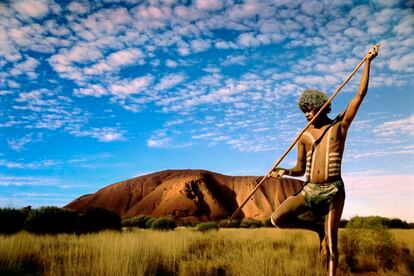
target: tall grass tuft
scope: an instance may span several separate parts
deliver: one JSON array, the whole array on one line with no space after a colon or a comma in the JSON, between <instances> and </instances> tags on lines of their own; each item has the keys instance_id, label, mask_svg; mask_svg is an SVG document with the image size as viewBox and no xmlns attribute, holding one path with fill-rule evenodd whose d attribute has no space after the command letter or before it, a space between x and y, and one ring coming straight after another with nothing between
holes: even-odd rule
<instances>
[{"instance_id":1,"label":"tall grass tuft","mask_svg":"<svg viewBox=\"0 0 414 276\"><path fill-rule=\"evenodd\" d=\"M198 231L203 232L211 231L212 230L216 230L216 232L219 228L218 223L216 222L202 222L197 225L195 229Z\"/></svg>"},{"instance_id":2,"label":"tall grass tuft","mask_svg":"<svg viewBox=\"0 0 414 276\"><path fill-rule=\"evenodd\" d=\"M412 257L409 249L404 246L399 246L394 236L388 228L381 221L374 217L368 220L352 219L350 221L340 237L339 243L342 254L342 269L352 273L364 273L395 272L401 270L411 270L412 262Z\"/></svg>"}]
</instances>

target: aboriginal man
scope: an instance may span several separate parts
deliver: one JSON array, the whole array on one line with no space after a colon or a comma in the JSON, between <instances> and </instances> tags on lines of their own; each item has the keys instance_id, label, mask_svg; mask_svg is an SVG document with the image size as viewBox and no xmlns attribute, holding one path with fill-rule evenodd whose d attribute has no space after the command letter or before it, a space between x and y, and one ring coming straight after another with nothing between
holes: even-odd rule
<instances>
[{"instance_id":1,"label":"aboriginal man","mask_svg":"<svg viewBox=\"0 0 414 276\"><path fill-rule=\"evenodd\" d=\"M273 177L280 177L284 175L293 176L303 176L306 172L306 182L301 191L290 197L279 206L271 216L271 220L274 225L281 228L290 228L297 227L317 231L321 240L321 254L327 254L329 275L335 275L338 262L338 249L337 245L338 233L338 225L340 221L345 198L344 185L341 176L341 163L348 130L367 92L371 63L378 53L378 46L374 46L369 51L366 57L362 77L358 91L345 110L334 119L330 119L327 115L330 111L330 105L327 106L303 134L298 141L297 148L298 155L296 166L290 169L277 168L269 174ZM298 104L308 121L312 119L322 106L327 102L328 98L325 93L315 90L305 90L299 98ZM324 226L299 219L297 216L310 210L315 216L324 216Z\"/></svg>"}]
</instances>

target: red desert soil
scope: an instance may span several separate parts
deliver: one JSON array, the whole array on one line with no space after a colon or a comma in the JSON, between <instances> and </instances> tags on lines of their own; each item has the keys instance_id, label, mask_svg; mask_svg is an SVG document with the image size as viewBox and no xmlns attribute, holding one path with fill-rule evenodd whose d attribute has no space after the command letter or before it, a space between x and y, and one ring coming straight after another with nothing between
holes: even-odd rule
<instances>
[{"instance_id":1,"label":"red desert soil","mask_svg":"<svg viewBox=\"0 0 414 276\"><path fill-rule=\"evenodd\" d=\"M105 187L92 194L82 196L68 204L65 208L82 211L90 207L102 207L113 211L120 215L122 219L139 215L148 215L156 217L165 216L170 216L180 220L215 220L229 217L248 196L261 178L254 176L228 176L204 170L166 170L125 180ZM243 208L239 217L263 219L270 216L273 210L290 195L300 190L303 185L302 181L288 178L278 179L267 179Z\"/></svg>"}]
</instances>

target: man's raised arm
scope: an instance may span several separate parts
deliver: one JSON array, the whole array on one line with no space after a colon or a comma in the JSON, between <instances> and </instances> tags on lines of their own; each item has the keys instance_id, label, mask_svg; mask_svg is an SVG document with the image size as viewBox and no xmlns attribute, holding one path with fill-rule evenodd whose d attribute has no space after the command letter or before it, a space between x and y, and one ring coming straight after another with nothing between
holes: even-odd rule
<instances>
[{"instance_id":1,"label":"man's raised arm","mask_svg":"<svg viewBox=\"0 0 414 276\"><path fill-rule=\"evenodd\" d=\"M345 131L348 129L352 122L367 92L369 80L370 68L371 61L377 56L379 46L377 45L371 48L368 53L365 60L365 65L360 84L360 86L356 95L351 101L346 110L343 116L342 125Z\"/></svg>"}]
</instances>

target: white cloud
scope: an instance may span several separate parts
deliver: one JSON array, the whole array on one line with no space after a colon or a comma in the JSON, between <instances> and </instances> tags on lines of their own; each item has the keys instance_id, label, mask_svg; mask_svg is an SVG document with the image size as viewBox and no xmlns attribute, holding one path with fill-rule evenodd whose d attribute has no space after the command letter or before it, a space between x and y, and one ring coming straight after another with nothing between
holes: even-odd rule
<instances>
[{"instance_id":1,"label":"white cloud","mask_svg":"<svg viewBox=\"0 0 414 276\"><path fill-rule=\"evenodd\" d=\"M9 146L12 150L19 151L23 150L25 146L26 145L30 143L35 143L40 141L43 139L43 135L39 133L40 134L34 135L33 133L29 133L20 138L15 139L11 138L7 140L7 142Z\"/></svg>"},{"instance_id":2,"label":"white cloud","mask_svg":"<svg viewBox=\"0 0 414 276\"><path fill-rule=\"evenodd\" d=\"M399 35L413 35L414 33L414 18L412 14L413 13L409 13L403 17L397 26L394 27L393 31L397 33Z\"/></svg>"},{"instance_id":3,"label":"white cloud","mask_svg":"<svg viewBox=\"0 0 414 276\"><path fill-rule=\"evenodd\" d=\"M144 56L142 52L138 49L126 49L111 54L108 56L107 61L110 66L114 66L118 67L122 65L126 65L135 63L138 60Z\"/></svg>"},{"instance_id":4,"label":"white cloud","mask_svg":"<svg viewBox=\"0 0 414 276\"><path fill-rule=\"evenodd\" d=\"M36 68L40 65L40 62L38 60L31 57L27 57L25 61L22 62L15 65L13 69L10 70L10 74L14 75L15 76L19 75L24 74L28 75L31 79L36 78L37 74L34 72Z\"/></svg>"},{"instance_id":5,"label":"white cloud","mask_svg":"<svg viewBox=\"0 0 414 276\"><path fill-rule=\"evenodd\" d=\"M321 2L313 1L306 1L302 3L301 8L302 11L309 15L318 17L321 13L323 10L323 4L319 3Z\"/></svg>"},{"instance_id":6,"label":"white cloud","mask_svg":"<svg viewBox=\"0 0 414 276\"><path fill-rule=\"evenodd\" d=\"M363 38L366 34L362 31L360 29L353 27L349 27L351 28L346 29L344 33L346 35L351 38Z\"/></svg>"},{"instance_id":7,"label":"white cloud","mask_svg":"<svg viewBox=\"0 0 414 276\"><path fill-rule=\"evenodd\" d=\"M98 136L98 140L103 142L120 141L124 140L125 139L121 133L109 132L107 133L103 133L102 135Z\"/></svg>"},{"instance_id":8,"label":"white cloud","mask_svg":"<svg viewBox=\"0 0 414 276\"><path fill-rule=\"evenodd\" d=\"M195 0L195 7L202 10L217 10L222 8L223 7L222 2L223 1L217 0Z\"/></svg>"},{"instance_id":9,"label":"white cloud","mask_svg":"<svg viewBox=\"0 0 414 276\"><path fill-rule=\"evenodd\" d=\"M92 84L87 87L83 88L76 89L74 90L74 94L78 96L84 96L82 95L89 96L100 97L104 95L108 94L108 91L101 86L102 85Z\"/></svg>"},{"instance_id":10,"label":"white cloud","mask_svg":"<svg viewBox=\"0 0 414 276\"><path fill-rule=\"evenodd\" d=\"M30 197L28 198L35 197L60 197L64 196L64 194L50 193L40 193L34 192L30 193L26 192L18 192L20 193L15 193L11 196L16 197Z\"/></svg>"},{"instance_id":11,"label":"white cloud","mask_svg":"<svg viewBox=\"0 0 414 276\"><path fill-rule=\"evenodd\" d=\"M176 61L168 59L168 60L165 61L166 66L171 68L175 68L179 65L178 64Z\"/></svg>"},{"instance_id":12,"label":"white cloud","mask_svg":"<svg viewBox=\"0 0 414 276\"><path fill-rule=\"evenodd\" d=\"M393 147L383 148L376 150L365 150L364 152L360 152L356 151L349 155L350 159L371 158L377 158L386 156L389 157L395 155L414 155L414 147L410 146L395 146Z\"/></svg>"},{"instance_id":13,"label":"white cloud","mask_svg":"<svg viewBox=\"0 0 414 276\"><path fill-rule=\"evenodd\" d=\"M260 10L260 4L256 2L248 2L241 5L234 5L228 12L230 18L238 20L239 19L247 19L259 13L259 12L263 12L265 10Z\"/></svg>"},{"instance_id":14,"label":"white cloud","mask_svg":"<svg viewBox=\"0 0 414 276\"><path fill-rule=\"evenodd\" d=\"M414 73L414 53L410 53L408 54L403 56L397 59L392 59L389 61L389 65L390 69L397 71L407 72Z\"/></svg>"},{"instance_id":15,"label":"white cloud","mask_svg":"<svg viewBox=\"0 0 414 276\"><path fill-rule=\"evenodd\" d=\"M72 63L74 62L82 64L89 62L94 61L103 57L103 56L102 52L98 49L90 46L92 46L93 45L83 44L78 44L73 47L68 51L67 52L63 51L63 56L60 56L62 63Z\"/></svg>"},{"instance_id":16,"label":"white cloud","mask_svg":"<svg viewBox=\"0 0 414 276\"><path fill-rule=\"evenodd\" d=\"M242 33L244 34L240 34L238 38L238 44L242 47L254 47L260 45L260 44L259 40L255 37L253 33Z\"/></svg>"},{"instance_id":17,"label":"white cloud","mask_svg":"<svg viewBox=\"0 0 414 276\"><path fill-rule=\"evenodd\" d=\"M220 40L215 43L215 47L219 49L235 49L239 48L238 45L233 42L229 41L231 42L228 42L226 41Z\"/></svg>"},{"instance_id":18,"label":"white cloud","mask_svg":"<svg viewBox=\"0 0 414 276\"><path fill-rule=\"evenodd\" d=\"M78 137L91 137L96 139L101 142L126 141L125 140L127 139L124 137L125 131L118 128L108 127L92 128L84 130L79 128L80 127L67 127L67 131L71 134Z\"/></svg>"},{"instance_id":19,"label":"white cloud","mask_svg":"<svg viewBox=\"0 0 414 276\"><path fill-rule=\"evenodd\" d=\"M12 7L20 14L26 17L41 18L45 16L49 13L48 2L44 0L20 0L12 3Z\"/></svg>"},{"instance_id":20,"label":"white cloud","mask_svg":"<svg viewBox=\"0 0 414 276\"><path fill-rule=\"evenodd\" d=\"M53 160L43 160L31 162L17 162L5 160L0 160L0 166L2 166L6 167L10 169L35 169L48 167L55 166L59 164L61 164L61 162Z\"/></svg>"},{"instance_id":21,"label":"white cloud","mask_svg":"<svg viewBox=\"0 0 414 276\"><path fill-rule=\"evenodd\" d=\"M166 148L170 146L171 138L167 137L157 138L154 137L147 140L147 146L153 148Z\"/></svg>"},{"instance_id":22,"label":"white cloud","mask_svg":"<svg viewBox=\"0 0 414 276\"><path fill-rule=\"evenodd\" d=\"M67 6L70 11L74 13L80 14L84 14L88 12L89 10L89 8L86 2L74 2L76 1L72 2Z\"/></svg>"},{"instance_id":23,"label":"white cloud","mask_svg":"<svg viewBox=\"0 0 414 276\"><path fill-rule=\"evenodd\" d=\"M0 174L0 186L55 186L59 184L61 182L57 179L56 179L45 177L34 177L18 176L14 176L4 175Z\"/></svg>"},{"instance_id":24,"label":"white cloud","mask_svg":"<svg viewBox=\"0 0 414 276\"><path fill-rule=\"evenodd\" d=\"M186 79L186 75L182 74L176 74L175 73L162 77L159 82L155 87L156 90L166 90L171 88L182 82Z\"/></svg>"},{"instance_id":25,"label":"white cloud","mask_svg":"<svg viewBox=\"0 0 414 276\"><path fill-rule=\"evenodd\" d=\"M321 76L317 76L313 75L315 76L297 76L295 79L296 84L305 85L309 87L313 87L323 85L325 89L327 85L334 85L340 83L340 80L334 76L330 75Z\"/></svg>"},{"instance_id":26,"label":"white cloud","mask_svg":"<svg viewBox=\"0 0 414 276\"><path fill-rule=\"evenodd\" d=\"M198 39L196 40L191 41L191 47L195 52L199 52L207 50L210 46L210 42L206 40Z\"/></svg>"},{"instance_id":27,"label":"white cloud","mask_svg":"<svg viewBox=\"0 0 414 276\"><path fill-rule=\"evenodd\" d=\"M231 56L227 56L225 60L221 63L223 66L240 65L245 65L248 60L248 59L246 56L242 55L229 55Z\"/></svg>"},{"instance_id":28,"label":"white cloud","mask_svg":"<svg viewBox=\"0 0 414 276\"><path fill-rule=\"evenodd\" d=\"M180 6L176 6L174 10L175 15L184 20L194 21L202 17L202 13L198 10L191 8L193 7Z\"/></svg>"},{"instance_id":29,"label":"white cloud","mask_svg":"<svg viewBox=\"0 0 414 276\"><path fill-rule=\"evenodd\" d=\"M110 71L115 71L120 69L118 68L124 67L135 64L139 64L141 65L145 63L143 59L144 56L141 50L137 49L125 49L113 53L107 56L105 60L100 62L96 63L90 67L84 69L84 72L89 75L98 75Z\"/></svg>"},{"instance_id":30,"label":"white cloud","mask_svg":"<svg viewBox=\"0 0 414 276\"><path fill-rule=\"evenodd\" d=\"M403 137L407 135L414 137L414 115L409 116L409 117L393 121L384 122L374 130L375 134L381 137Z\"/></svg>"},{"instance_id":31,"label":"white cloud","mask_svg":"<svg viewBox=\"0 0 414 276\"><path fill-rule=\"evenodd\" d=\"M141 77L140 77L130 80L124 80L116 82L110 84L109 89L113 95L124 97L124 96L139 93L145 90L153 80L153 77L149 75Z\"/></svg>"},{"instance_id":32,"label":"white cloud","mask_svg":"<svg viewBox=\"0 0 414 276\"><path fill-rule=\"evenodd\" d=\"M164 130L158 130L148 139L147 140L147 146L153 148L167 148L171 146L172 144L172 139L169 137L168 136L166 131Z\"/></svg>"}]
</instances>

